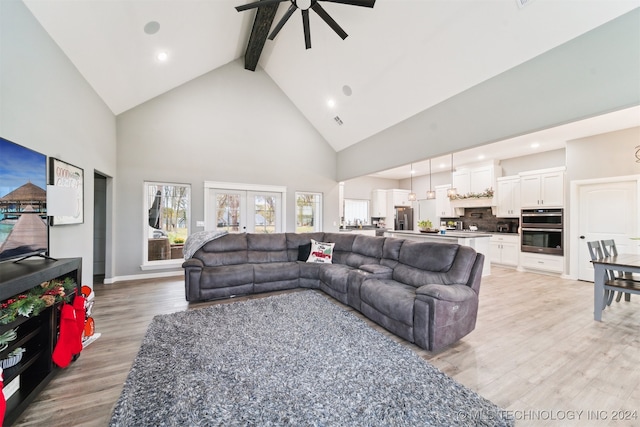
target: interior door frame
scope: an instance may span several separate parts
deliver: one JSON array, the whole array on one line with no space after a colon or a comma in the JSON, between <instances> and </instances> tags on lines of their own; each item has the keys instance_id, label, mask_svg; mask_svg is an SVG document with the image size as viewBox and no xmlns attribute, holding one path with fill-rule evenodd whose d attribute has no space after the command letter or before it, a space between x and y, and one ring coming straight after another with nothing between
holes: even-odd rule
<instances>
[{"instance_id":1,"label":"interior door frame","mask_svg":"<svg viewBox=\"0 0 640 427\"><path fill-rule=\"evenodd\" d=\"M235 183L212 181L204 181L204 230L214 230L218 224L211 224L211 218L214 218L207 211L208 207L211 206L212 200L210 200L210 190L216 189L234 191L244 191L248 193L279 193L281 200L280 224L281 232L286 231L286 195L287 187L283 186L264 185L258 184Z\"/></svg>"},{"instance_id":2,"label":"interior door frame","mask_svg":"<svg viewBox=\"0 0 640 427\"><path fill-rule=\"evenodd\" d=\"M619 182L636 182L636 200L638 213L640 210L640 175L628 175L621 176L581 180L574 180L570 182L570 186L569 217L570 219L568 233L569 237L568 244L570 257L569 262L569 279L578 280L580 263L579 250L579 242L581 242L579 230L580 218L580 187L587 185L616 183ZM636 227L640 232L640 219L637 219L638 223ZM565 218L567 218L567 209L565 209ZM568 242L565 238L565 247Z\"/></svg>"}]
</instances>

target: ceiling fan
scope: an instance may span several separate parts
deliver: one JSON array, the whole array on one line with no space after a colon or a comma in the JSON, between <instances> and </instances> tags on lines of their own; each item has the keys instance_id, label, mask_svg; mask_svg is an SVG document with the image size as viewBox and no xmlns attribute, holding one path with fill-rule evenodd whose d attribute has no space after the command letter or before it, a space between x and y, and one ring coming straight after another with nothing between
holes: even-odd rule
<instances>
[{"instance_id":1,"label":"ceiling fan","mask_svg":"<svg viewBox=\"0 0 640 427\"><path fill-rule=\"evenodd\" d=\"M373 8L376 0L259 0L245 5L237 6L236 9L239 12L264 6L289 1L291 4L286 12L268 36L268 40L274 40L278 33L296 10L300 8L302 16L306 50L311 48L311 42L309 20L309 9L311 9L316 13L344 40L348 35L331 17L319 3L319 1L324 1L349 5Z\"/></svg>"}]
</instances>

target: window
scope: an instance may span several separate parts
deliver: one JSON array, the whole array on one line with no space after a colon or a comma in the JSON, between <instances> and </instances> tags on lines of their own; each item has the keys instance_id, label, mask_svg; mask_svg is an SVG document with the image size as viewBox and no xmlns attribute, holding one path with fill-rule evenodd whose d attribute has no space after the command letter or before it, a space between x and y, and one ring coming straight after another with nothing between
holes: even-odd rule
<instances>
[{"instance_id":1,"label":"window","mask_svg":"<svg viewBox=\"0 0 640 427\"><path fill-rule=\"evenodd\" d=\"M322 195L318 193L302 193L296 192L296 233L313 232L322 231Z\"/></svg>"},{"instance_id":2,"label":"window","mask_svg":"<svg viewBox=\"0 0 640 427\"><path fill-rule=\"evenodd\" d=\"M345 199L344 202L344 224L347 226L360 225L364 225L369 223L369 200Z\"/></svg>"},{"instance_id":3,"label":"window","mask_svg":"<svg viewBox=\"0 0 640 427\"><path fill-rule=\"evenodd\" d=\"M190 185L152 182L145 182L144 187L145 194L144 209L145 222L143 227L145 231L145 243L143 247L143 265L159 265L164 267L175 264L181 264L183 260L183 245L189 234L190 212Z\"/></svg>"}]
</instances>

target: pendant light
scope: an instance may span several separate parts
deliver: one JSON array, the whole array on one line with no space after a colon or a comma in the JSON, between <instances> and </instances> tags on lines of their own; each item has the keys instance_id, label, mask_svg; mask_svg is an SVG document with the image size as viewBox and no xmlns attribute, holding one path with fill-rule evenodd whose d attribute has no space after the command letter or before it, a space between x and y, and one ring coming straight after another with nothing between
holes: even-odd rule
<instances>
[{"instance_id":1,"label":"pendant light","mask_svg":"<svg viewBox=\"0 0 640 427\"><path fill-rule=\"evenodd\" d=\"M412 163L410 166L411 170L410 171L410 192L408 196L408 200L411 201L416 201L416 193L413 192L412 184L414 169L413 171Z\"/></svg>"},{"instance_id":2,"label":"pendant light","mask_svg":"<svg viewBox=\"0 0 640 427\"><path fill-rule=\"evenodd\" d=\"M432 176L431 163L431 159L429 159L429 190L426 195L426 199L431 200L435 199L436 197L436 193L432 189Z\"/></svg>"},{"instance_id":3,"label":"pendant light","mask_svg":"<svg viewBox=\"0 0 640 427\"><path fill-rule=\"evenodd\" d=\"M457 192L457 189L454 187L453 182L453 151L451 154L451 169L450 167L451 175L451 186L447 191L447 195L450 196L455 196Z\"/></svg>"}]
</instances>

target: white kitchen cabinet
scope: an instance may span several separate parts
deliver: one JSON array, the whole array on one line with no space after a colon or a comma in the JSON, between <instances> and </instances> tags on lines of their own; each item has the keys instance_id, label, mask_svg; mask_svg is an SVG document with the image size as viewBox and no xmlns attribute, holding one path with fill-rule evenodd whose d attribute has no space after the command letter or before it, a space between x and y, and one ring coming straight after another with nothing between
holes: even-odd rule
<instances>
[{"instance_id":1,"label":"white kitchen cabinet","mask_svg":"<svg viewBox=\"0 0 640 427\"><path fill-rule=\"evenodd\" d=\"M447 185L435 186L436 198L436 215L441 218L444 217L453 217L454 215L453 209L449 198L447 194L447 190L452 187L448 183Z\"/></svg>"},{"instance_id":2,"label":"white kitchen cabinet","mask_svg":"<svg viewBox=\"0 0 640 427\"><path fill-rule=\"evenodd\" d=\"M558 168L552 170L520 173L521 205L522 208L537 207L563 207L564 203L564 168Z\"/></svg>"},{"instance_id":3,"label":"white kitchen cabinet","mask_svg":"<svg viewBox=\"0 0 640 427\"><path fill-rule=\"evenodd\" d=\"M372 191L371 200L371 217L382 218L387 216L387 190L376 189Z\"/></svg>"},{"instance_id":4,"label":"white kitchen cabinet","mask_svg":"<svg viewBox=\"0 0 640 427\"><path fill-rule=\"evenodd\" d=\"M490 240L490 259L492 263L516 267L519 261L520 245L519 235L496 234L492 236Z\"/></svg>"},{"instance_id":5,"label":"white kitchen cabinet","mask_svg":"<svg viewBox=\"0 0 640 427\"><path fill-rule=\"evenodd\" d=\"M467 194L471 192L471 170L467 168L457 170L452 174L453 186L458 194Z\"/></svg>"},{"instance_id":6,"label":"white kitchen cabinet","mask_svg":"<svg viewBox=\"0 0 640 427\"><path fill-rule=\"evenodd\" d=\"M519 217L521 208L520 197L520 176L511 176L509 177L505 177L497 178L496 199L497 206L496 215L498 217Z\"/></svg>"},{"instance_id":7,"label":"white kitchen cabinet","mask_svg":"<svg viewBox=\"0 0 640 427\"><path fill-rule=\"evenodd\" d=\"M391 190L387 190L387 204L392 208L396 206L402 206L411 207L412 205L409 199L410 190L398 189L393 189Z\"/></svg>"},{"instance_id":8,"label":"white kitchen cabinet","mask_svg":"<svg viewBox=\"0 0 640 427\"><path fill-rule=\"evenodd\" d=\"M457 170L453 173L453 184L456 189L457 193L462 195L471 193L476 194L483 193L488 189L495 189L496 185L496 177L501 176L501 167L493 164L490 165L470 167L464 167Z\"/></svg>"},{"instance_id":9,"label":"white kitchen cabinet","mask_svg":"<svg viewBox=\"0 0 640 427\"><path fill-rule=\"evenodd\" d=\"M521 252L520 257L520 266L524 269L537 270L555 273L563 273L564 269L564 257L555 255L539 254L527 252Z\"/></svg>"}]
</instances>

